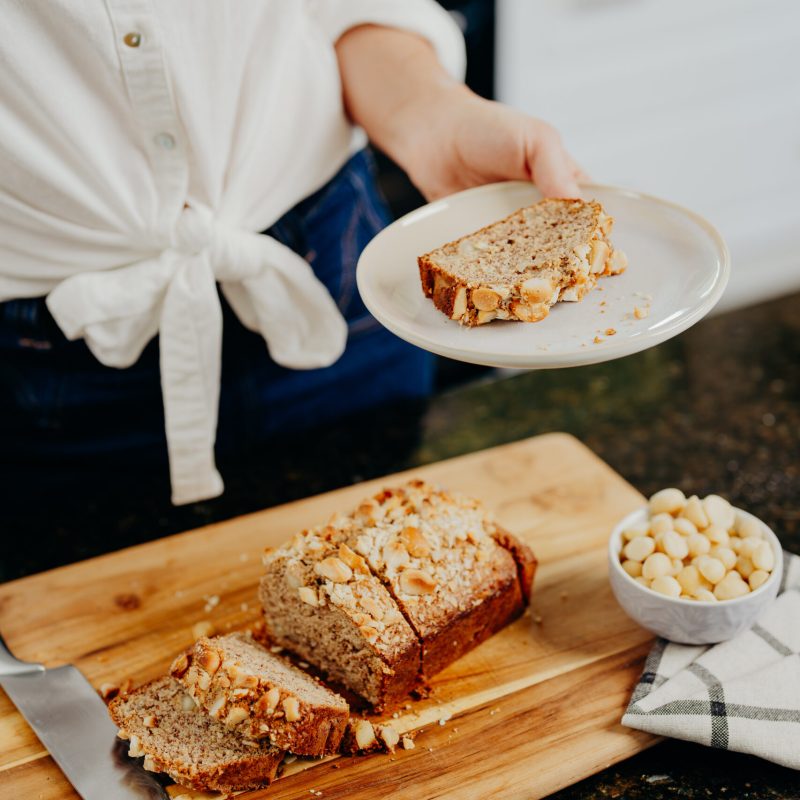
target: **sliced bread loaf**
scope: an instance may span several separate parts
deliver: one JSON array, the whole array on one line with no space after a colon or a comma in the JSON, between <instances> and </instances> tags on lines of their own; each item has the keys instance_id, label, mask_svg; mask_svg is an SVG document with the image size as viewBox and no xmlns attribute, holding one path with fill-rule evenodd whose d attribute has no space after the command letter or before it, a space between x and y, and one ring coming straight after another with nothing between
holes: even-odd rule
<instances>
[{"instance_id":1,"label":"sliced bread loaf","mask_svg":"<svg viewBox=\"0 0 800 800\"><path fill-rule=\"evenodd\" d=\"M504 219L442 246L418 258L418 263L423 291L443 313L464 325L475 326L499 319L535 322L546 317L551 306L558 301L579 301L595 286L598 276L622 272L628 264L624 253L614 250L608 238L613 222L598 202L573 199L545 199L531 206L518 210Z\"/></svg>"},{"instance_id":2,"label":"sliced bread loaf","mask_svg":"<svg viewBox=\"0 0 800 800\"><path fill-rule=\"evenodd\" d=\"M298 533L288 545L265 554L266 571L259 590L268 638L316 666L331 679L344 685L379 709L393 705L408 694L418 683L420 650L418 639L386 588L370 571L365 560L335 537L336 529L330 525Z\"/></svg>"},{"instance_id":3,"label":"sliced bread loaf","mask_svg":"<svg viewBox=\"0 0 800 800\"><path fill-rule=\"evenodd\" d=\"M338 515L326 526L301 533L287 546L267 554L260 591L268 637L309 661L380 709L395 704L417 686L521 614L529 598L536 562L529 548L495 525L477 501L439 490L418 480L403 486L382 491L349 514Z\"/></svg>"},{"instance_id":4,"label":"sliced bread loaf","mask_svg":"<svg viewBox=\"0 0 800 800\"><path fill-rule=\"evenodd\" d=\"M179 682L171 677L163 677L142 686L128 694L117 697L109 704L109 713L119 728L119 737L130 741L129 754L133 757L144 756L144 767L150 771L167 773L176 782L196 790L233 791L258 788L273 781L285 752L268 744L244 739L198 709Z\"/></svg>"},{"instance_id":5,"label":"sliced bread loaf","mask_svg":"<svg viewBox=\"0 0 800 800\"><path fill-rule=\"evenodd\" d=\"M350 708L344 699L324 686L317 680L285 659L272 653L245 633L234 633L209 639L202 638L186 653L179 656L172 664L171 674L183 684L189 694L205 712L239 735L255 739L268 739L273 746L304 756L319 756L336 752L348 723Z\"/></svg>"}]
</instances>

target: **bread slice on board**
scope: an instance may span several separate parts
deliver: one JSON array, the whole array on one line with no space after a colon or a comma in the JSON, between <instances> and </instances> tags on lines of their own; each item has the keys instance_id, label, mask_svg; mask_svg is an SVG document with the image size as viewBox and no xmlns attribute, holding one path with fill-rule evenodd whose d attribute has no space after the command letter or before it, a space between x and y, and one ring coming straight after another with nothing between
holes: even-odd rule
<instances>
[{"instance_id":1,"label":"bread slice on board","mask_svg":"<svg viewBox=\"0 0 800 800\"><path fill-rule=\"evenodd\" d=\"M423 291L445 315L467 326L477 326L497 319L533 322L546 318L553 303L560 301L580 301L596 284L598 276L622 273L628 264L624 253L614 249L608 238L614 219L605 214L599 202L574 199L545 199L531 206L518 210L504 219L442 246L417 258Z\"/></svg>"},{"instance_id":2,"label":"bread slice on board","mask_svg":"<svg viewBox=\"0 0 800 800\"><path fill-rule=\"evenodd\" d=\"M363 558L334 539L331 525L300 532L286 546L264 554L265 574L260 583L259 595L264 611L266 637L315 666L330 679L344 685L379 709L396 704L418 685L421 648L418 639L386 588L371 572Z\"/></svg>"},{"instance_id":3,"label":"bread slice on board","mask_svg":"<svg viewBox=\"0 0 800 800\"><path fill-rule=\"evenodd\" d=\"M522 613L530 593L536 562L530 549L494 524L477 501L442 491L418 480L384 491L364 501L352 513L336 515L328 525L299 533L289 545L267 554L260 592L268 637L305 659L379 708L390 707L404 698L409 692Z\"/></svg>"},{"instance_id":4,"label":"bread slice on board","mask_svg":"<svg viewBox=\"0 0 800 800\"><path fill-rule=\"evenodd\" d=\"M179 784L200 791L233 791L258 788L273 781L285 752L268 744L244 739L198 709L179 682L171 677L163 677L146 684L125 695L116 698L109 704L109 713L120 730L120 737L130 741L129 754L134 757L144 756L144 767L151 771L166 773Z\"/></svg>"},{"instance_id":5,"label":"bread slice on board","mask_svg":"<svg viewBox=\"0 0 800 800\"><path fill-rule=\"evenodd\" d=\"M349 719L349 706L345 700L286 659L272 653L245 633L234 633L212 638L200 638L190 650L176 658L171 667L171 674L181 682L203 711L239 735L252 739L267 740L274 746L303 756L319 756L333 753L337 751Z\"/></svg>"}]
</instances>

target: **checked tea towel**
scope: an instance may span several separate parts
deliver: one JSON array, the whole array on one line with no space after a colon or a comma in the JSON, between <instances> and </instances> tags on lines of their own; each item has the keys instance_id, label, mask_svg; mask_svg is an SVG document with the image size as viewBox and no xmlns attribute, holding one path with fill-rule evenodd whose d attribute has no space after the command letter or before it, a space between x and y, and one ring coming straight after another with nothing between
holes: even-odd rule
<instances>
[{"instance_id":1,"label":"checked tea towel","mask_svg":"<svg viewBox=\"0 0 800 800\"><path fill-rule=\"evenodd\" d=\"M781 593L768 611L753 628L726 642L712 646L686 646L659 639L651 651L622 721L624 725L652 733L759 756L785 766L800 770L800 557L786 553Z\"/></svg>"}]
</instances>

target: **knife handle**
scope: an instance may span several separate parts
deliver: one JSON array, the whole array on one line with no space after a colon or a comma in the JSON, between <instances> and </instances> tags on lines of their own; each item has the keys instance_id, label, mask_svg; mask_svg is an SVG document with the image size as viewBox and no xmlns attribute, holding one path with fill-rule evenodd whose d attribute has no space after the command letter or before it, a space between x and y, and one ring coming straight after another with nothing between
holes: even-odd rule
<instances>
[{"instance_id":1,"label":"knife handle","mask_svg":"<svg viewBox=\"0 0 800 800\"><path fill-rule=\"evenodd\" d=\"M5 677L28 674L33 674L43 672L45 668L43 664L25 662L18 659L10 652L1 634L0 636L0 681Z\"/></svg>"}]
</instances>

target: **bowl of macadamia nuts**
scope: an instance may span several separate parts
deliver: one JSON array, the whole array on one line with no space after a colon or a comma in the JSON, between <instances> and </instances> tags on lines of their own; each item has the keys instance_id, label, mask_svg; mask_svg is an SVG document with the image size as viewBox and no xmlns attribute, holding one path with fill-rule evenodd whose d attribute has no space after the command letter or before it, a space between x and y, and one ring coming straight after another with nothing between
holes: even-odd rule
<instances>
[{"instance_id":1,"label":"bowl of macadamia nuts","mask_svg":"<svg viewBox=\"0 0 800 800\"><path fill-rule=\"evenodd\" d=\"M672 641L688 644L711 644L729 639L753 625L777 596L784 562L780 542L768 526L749 513L735 507L718 495L686 497L680 489L668 488L654 494L646 506L626 516L613 530L609 544L609 575L614 594L628 615L643 627Z\"/></svg>"}]
</instances>

